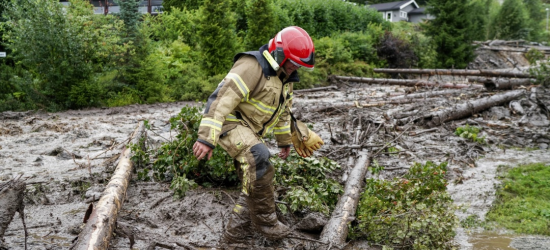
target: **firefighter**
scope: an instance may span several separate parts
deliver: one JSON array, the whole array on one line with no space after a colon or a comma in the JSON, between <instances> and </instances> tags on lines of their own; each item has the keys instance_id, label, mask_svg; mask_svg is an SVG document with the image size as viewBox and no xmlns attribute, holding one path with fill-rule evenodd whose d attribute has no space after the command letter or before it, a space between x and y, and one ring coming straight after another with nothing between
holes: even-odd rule
<instances>
[{"instance_id":1,"label":"firefighter","mask_svg":"<svg viewBox=\"0 0 550 250\"><path fill-rule=\"evenodd\" d=\"M253 229L270 239L281 239L290 233L291 229L277 219L273 184L274 168L269 160L270 153L262 138L269 133L274 133L280 151L278 156L284 159L288 157L292 143L299 156L308 157L324 143L320 137L294 118L290 111L293 94L293 83L299 81L297 69L314 70L314 44L306 31L296 25L282 29L272 40L257 51L239 53L234 58L234 64L232 68L208 99L199 128L199 136L193 147L193 151L198 160L211 157L213 150L218 143L234 160L236 169L242 182L242 190L239 198L231 213L224 235L225 240L229 243L246 242L252 235L251 230Z\"/></svg>"}]
</instances>

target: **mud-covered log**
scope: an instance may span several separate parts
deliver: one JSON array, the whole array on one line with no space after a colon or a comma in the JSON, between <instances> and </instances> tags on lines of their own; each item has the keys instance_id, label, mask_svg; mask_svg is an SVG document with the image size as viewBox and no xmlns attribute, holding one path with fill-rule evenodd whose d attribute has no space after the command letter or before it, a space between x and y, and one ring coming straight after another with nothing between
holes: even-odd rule
<instances>
[{"instance_id":1,"label":"mud-covered log","mask_svg":"<svg viewBox=\"0 0 550 250\"><path fill-rule=\"evenodd\" d=\"M344 81L353 82L368 83L377 84L396 85L400 85L414 87L416 86L421 87L428 87L451 88L459 89L468 88L482 88L482 86L480 85L457 84L453 83L444 83L429 81L418 79L399 79L377 78L354 77L342 76L331 76L330 79L332 81Z\"/></svg>"},{"instance_id":2,"label":"mud-covered log","mask_svg":"<svg viewBox=\"0 0 550 250\"><path fill-rule=\"evenodd\" d=\"M325 226L321 234L320 240L333 246L340 246L344 245L348 234L348 224L355 219L356 210L360 196L365 184L365 177L369 164L369 155L368 151L364 150L359 152L355 165L348 177L343 194L339 200L333 212L329 221Z\"/></svg>"},{"instance_id":3,"label":"mud-covered log","mask_svg":"<svg viewBox=\"0 0 550 250\"><path fill-rule=\"evenodd\" d=\"M493 70L476 70L454 69L396 69L380 68L376 68L372 70L377 73L388 73L393 74L397 73L410 74L440 75L458 75L481 76L509 77L522 78L529 78L533 77L528 73L510 72L505 72Z\"/></svg>"},{"instance_id":4,"label":"mud-covered log","mask_svg":"<svg viewBox=\"0 0 550 250\"><path fill-rule=\"evenodd\" d=\"M438 126L446 122L459 119L468 117L479 112L490 108L494 106L501 105L511 101L525 95L525 90L513 90L515 91L510 91L500 94L493 95L493 96L465 102L454 107L448 108L443 110L437 111L425 117L420 121L428 127L433 127Z\"/></svg>"},{"instance_id":5,"label":"mud-covered log","mask_svg":"<svg viewBox=\"0 0 550 250\"><path fill-rule=\"evenodd\" d=\"M26 186L24 182L18 179L14 179L0 184L0 244L5 233L15 214L15 212L19 212L23 211L23 199Z\"/></svg>"},{"instance_id":6,"label":"mud-covered log","mask_svg":"<svg viewBox=\"0 0 550 250\"><path fill-rule=\"evenodd\" d=\"M498 78L498 79L479 77L469 77L467 82L477 83L482 83L486 89L491 90L496 90L494 89L503 90L509 90L519 86L527 86L533 84L536 80L531 78L515 79L504 79Z\"/></svg>"},{"instance_id":7,"label":"mud-covered log","mask_svg":"<svg viewBox=\"0 0 550 250\"><path fill-rule=\"evenodd\" d=\"M130 148L125 148L121 154L119 162L111 179L103 192L101 197L82 231L79 235L77 240L71 249L82 250L87 249L91 250L102 249L108 249L111 237L116 226L117 217L126 196L126 193L133 169L133 165L130 159L132 154ZM142 121L132 136L130 144L137 144L145 131L145 127Z\"/></svg>"},{"instance_id":8,"label":"mud-covered log","mask_svg":"<svg viewBox=\"0 0 550 250\"><path fill-rule=\"evenodd\" d=\"M292 92L296 93L313 92L319 91L332 90L336 90L339 88L336 86L329 86L325 87L321 87L306 89L295 90Z\"/></svg>"}]
</instances>

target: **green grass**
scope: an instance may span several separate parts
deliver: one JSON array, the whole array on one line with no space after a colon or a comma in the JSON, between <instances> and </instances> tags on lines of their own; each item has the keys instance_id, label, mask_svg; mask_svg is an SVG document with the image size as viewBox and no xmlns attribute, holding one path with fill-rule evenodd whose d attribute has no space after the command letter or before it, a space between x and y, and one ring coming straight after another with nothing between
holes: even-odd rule
<instances>
[{"instance_id":1,"label":"green grass","mask_svg":"<svg viewBox=\"0 0 550 250\"><path fill-rule=\"evenodd\" d=\"M495 222L500 226L513 230L517 233L528 234L550 235L550 164L538 163L525 165L507 170L502 177L502 183L497 190L497 198L493 207L487 215L487 221Z\"/></svg>"}]
</instances>

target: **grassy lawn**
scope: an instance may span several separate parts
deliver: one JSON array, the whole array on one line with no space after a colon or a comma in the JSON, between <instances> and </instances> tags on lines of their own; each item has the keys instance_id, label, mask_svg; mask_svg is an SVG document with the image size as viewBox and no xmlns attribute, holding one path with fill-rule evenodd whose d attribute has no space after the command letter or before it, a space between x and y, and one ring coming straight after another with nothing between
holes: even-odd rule
<instances>
[{"instance_id":1,"label":"grassy lawn","mask_svg":"<svg viewBox=\"0 0 550 250\"><path fill-rule=\"evenodd\" d=\"M517 233L529 234L550 235L550 164L538 163L525 165L514 168L502 169L502 184L497 190L497 198L493 207L487 215L487 222L495 222L500 226L513 230Z\"/></svg>"}]
</instances>

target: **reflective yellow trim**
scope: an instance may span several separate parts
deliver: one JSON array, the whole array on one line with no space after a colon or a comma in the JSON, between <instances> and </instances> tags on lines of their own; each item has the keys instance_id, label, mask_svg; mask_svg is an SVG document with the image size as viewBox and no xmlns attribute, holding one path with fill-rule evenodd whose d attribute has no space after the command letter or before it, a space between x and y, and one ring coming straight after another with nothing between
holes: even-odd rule
<instances>
[{"instance_id":1,"label":"reflective yellow trim","mask_svg":"<svg viewBox=\"0 0 550 250\"><path fill-rule=\"evenodd\" d=\"M276 108L265 104L260 101L256 100L253 98L246 102L256 107L259 110L263 112L271 115L275 112Z\"/></svg>"},{"instance_id":2,"label":"reflective yellow trim","mask_svg":"<svg viewBox=\"0 0 550 250\"><path fill-rule=\"evenodd\" d=\"M240 91L243 96L243 100L248 100L249 96L249 92L250 92L247 86L239 75L234 73L228 73L227 77L233 80L236 84Z\"/></svg>"},{"instance_id":3,"label":"reflective yellow trim","mask_svg":"<svg viewBox=\"0 0 550 250\"><path fill-rule=\"evenodd\" d=\"M287 126L279 127L274 127L273 132L273 133L277 135L278 134L285 134L290 133L291 129L290 130L290 125L285 125Z\"/></svg>"},{"instance_id":4,"label":"reflective yellow trim","mask_svg":"<svg viewBox=\"0 0 550 250\"><path fill-rule=\"evenodd\" d=\"M222 122L214 119L208 118L203 118L201 121L200 126L205 126L210 127L216 130L221 131L222 126Z\"/></svg>"},{"instance_id":5,"label":"reflective yellow trim","mask_svg":"<svg viewBox=\"0 0 550 250\"><path fill-rule=\"evenodd\" d=\"M238 123L239 119L234 115L230 114L226 116L226 120L229 121L237 121Z\"/></svg>"}]
</instances>

